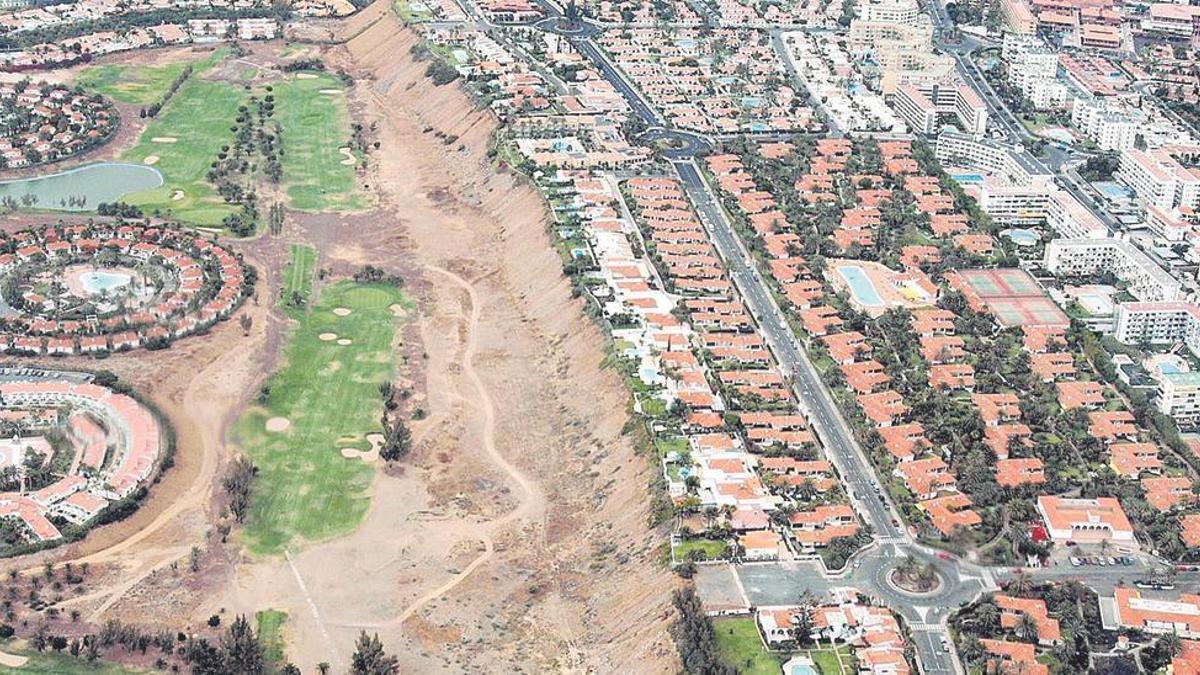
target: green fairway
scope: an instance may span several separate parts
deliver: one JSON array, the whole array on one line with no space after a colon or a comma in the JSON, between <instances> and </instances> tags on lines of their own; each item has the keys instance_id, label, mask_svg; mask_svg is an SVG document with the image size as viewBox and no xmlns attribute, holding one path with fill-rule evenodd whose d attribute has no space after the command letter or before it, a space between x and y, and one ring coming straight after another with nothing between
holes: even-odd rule
<instances>
[{"instance_id":1,"label":"green fairway","mask_svg":"<svg viewBox=\"0 0 1200 675\"><path fill-rule=\"evenodd\" d=\"M781 662L779 658L765 649L759 636L754 618L722 618L713 620L719 654L723 662L730 666L737 668L738 672L747 675L776 675L780 672Z\"/></svg>"},{"instance_id":2,"label":"green fairway","mask_svg":"<svg viewBox=\"0 0 1200 675\"><path fill-rule=\"evenodd\" d=\"M179 90L160 114L147 127L137 145L122 156L125 160L140 163L151 155L160 158L154 165L164 175L164 184L156 189L126 196L123 201L141 206L149 215L155 211L171 215L192 224L214 226L220 225L223 218L238 208L224 202L205 177L222 146L231 142L232 136L230 129L239 107L247 97L247 91L226 84L193 76Z\"/></svg>"},{"instance_id":3,"label":"green fairway","mask_svg":"<svg viewBox=\"0 0 1200 675\"><path fill-rule=\"evenodd\" d=\"M285 663L284 639L282 629L287 617L285 612L274 610L263 610L256 613L256 634L264 648L267 662L272 673Z\"/></svg>"},{"instance_id":4,"label":"green fairway","mask_svg":"<svg viewBox=\"0 0 1200 675\"><path fill-rule=\"evenodd\" d=\"M341 163L348 157L338 149L349 145L350 137L349 117L343 83L327 73L302 73L290 75L287 80L273 85L276 102L276 119L283 128L283 179L290 204L293 208L311 211L364 208L365 201L357 186L355 165Z\"/></svg>"},{"instance_id":5,"label":"green fairway","mask_svg":"<svg viewBox=\"0 0 1200 675\"><path fill-rule=\"evenodd\" d=\"M307 311L295 310L291 313L298 323L285 351L283 367L268 382L269 392L264 403L247 411L234 427L233 440L260 468L253 490L251 510L243 534L248 550L259 555L277 553L298 542L324 539L353 531L369 506L366 492L374 472L373 465L341 456L341 448L370 449L366 434L379 432L383 407L378 387L394 373L393 341L397 321L390 307L394 304L409 304L402 291L391 286L357 284L344 280L324 289ZM287 419L287 429L269 432L267 422L273 418ZM350 309L349 315L337 316L335 308ZM338 345L339 338L353 340L350 345Z\"/></svg>"},{"instance_id":6,"label":"green fairway","mask_svg":"<svg viewBox=\"0 0 1200 675\"><path fill-rule=\"evenodd\" d=\"M309 246L294 244L290 248L291 258L285 269L283 290L285 305L294 292L307 304L311 295L313 274L316 262L316 250Z\"/></svg>"},{"instance_id":7,"label":"green fairway","mask_svg":"<svg viewBox=\"0 0 1200 675\"><path fill-rule=\"evenodd\" d=\"M96 91L119 102L137 105L149 105L161 100L174 80L183 72L189 61L180 61L156 66L124 65L107 64L88 67L80 75L76 83L87 89ZM192 62L194 75L206 71L229 53L227 48L221 48L205 59Z\"/></svg>"},{"instance_id":8,"label":"green fairway","mask_svg":"<svg viewBox=\"0 0 1200 675\"><path fill-rule=\"evenodd\" d=\"M149 670L131 667L100 661L89 663L84 659L73 657L68 652L56 653L49 650L40 654L26 644L24 640L8 640L0 644L0 651L28 657L29 659L22 667L10 669L0 665L0 673L12 673L22 675L136 675L153 672Z\"/></svg>"}]
</instances>

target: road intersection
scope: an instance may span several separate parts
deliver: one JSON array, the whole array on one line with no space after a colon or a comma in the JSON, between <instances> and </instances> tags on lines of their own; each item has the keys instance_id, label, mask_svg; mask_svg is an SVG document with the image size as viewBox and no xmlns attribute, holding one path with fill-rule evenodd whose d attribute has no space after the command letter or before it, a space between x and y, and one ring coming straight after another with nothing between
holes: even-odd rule
<instances>
[{"instance_id":1,"label":"road intersection","mask_svg":"<svg viewBox=\"0 0 1200 675\"><path fill-rule=\"evenodd\" d=\"M536 27L564 35L624 97L631 109L649 128L636 140L654 146L672 165L752 316L782 370L790 379L800 406L839 473L856 511L875 534L873 544L855 554L842 572L831 575L814 560L742 565L731 568L738 591L748 606L755 607L795 604L803 590L821 592L837 586L852 586L882 602L903 618L911 631L922 672L932 674L964 672L950 643L947 622L951 613L1016 575L1014 569L985 567L920 544L905 527L819 373L810 360L695 159L714 147L711 139L702 134L667 127L662 117L592 39L600 30L590 23L567 25L553 0L539 0L549 16ZM1035 580L1080 580L1102 595L1110 595L1114 586L1162 568L1163 562L1139 557L1133 567L1051 567L1020 570ZM983 97L1010 142L1031 141L1032 137L1001 101L970 57L972 41L940 44L953 55L962 74ZM941 583L932 592L916 595L904 591L891 582L890 574L909 556L935 569ZM1111 229L1116 226L1069 177L1059 183L1100 216ZM947 20L937 1L930 6L939 37ZM1181 574L1181 583L1200 584L1200 571ZM1038 167L1045 168L1037 158L1024 156ZM708 567L701 576L716 574Z\"/></svg>"}]
</instances>

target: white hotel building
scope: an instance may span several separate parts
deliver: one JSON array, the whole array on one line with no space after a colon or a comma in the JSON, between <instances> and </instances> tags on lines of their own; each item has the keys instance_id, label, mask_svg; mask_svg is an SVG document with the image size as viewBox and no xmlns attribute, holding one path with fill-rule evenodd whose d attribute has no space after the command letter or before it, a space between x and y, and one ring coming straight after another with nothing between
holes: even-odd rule
<instances>
[{"instance_id":1,"label":"white hotel building","mask_svg":"<svg viewBox=\"0 0 1200 675\"><path fill-rule=\"evenodd\" d=\"M926 135L935 135L945 118L953 118L966 133L979 139L986 133L987 109L981 98L964 82L956 74L948 77L929 81L906 81L897 87L891 103L896 113L913 130Z\"/></svg>"},{"instance_id":2,"label":"white hotel building","mask_svg":"<svg viewBox=\"0 0 1200 675\"><path fill-rule=\"evenodd\" d=\"M944 132L938 136L935 153L940 162L948 166L966 166L982 170L988 174L981 185L966 188L977 200L981 208L998 224L1012 226L1047 225L1063 237L1074 238L1106 237L1109 232L1102 221L1067 192L1058 188L1050 174L1040 173L1039 169L1019 155L985 139L977 140L962 134Z\"/></svg>"},{"instance_id":3,"label":"white hotel building","mask_svg":"<svg viewBox=\"0 0 1200 675\"><path fill-rule=\"evenodd\" d=\"M1178 157L1200 155L1200 146L1164 146L1151 150L1126 149L1122 152L1118 176L1136 192L1139 199L1145 204L1168 210L1181 206L1197 209L1200 205L1200 169L1183 165Z\"/></svg>"},{"instance_id":4,"label":"white hotel building","mask_svg":"<svg viewBox=\"0 0 1200 675\"><path fill-rule=\"evenodd\" d=\"M1183 285L1132 244L1124 240L1114 239L1073 238L1052 240L1046 245L1043 262L1047 270L1057 276L1088 276L1108 271L1129 284L1129 292L1140 300L1148 302L1180 300L1183 296Z\"/></svg>"},{"instance_id":5,"label":"white hotel building","mask_svg":"<svg viewBox=\"0 0 1200 675\"><path fill-rule=\"evenodd\" d=\"M1122 343L1131 344L1147 343L1151 345L1183 344L1194 354L1200 355L1200 305L1187 302L1143 302L1139 303L1124 303L1117 306L1114 316L1114 337ZM1200 372L1164 372L1155 376L1158 383L1155 404L1159 411L1172 417L1182 427L1195 427L1200 421Z\"/></svg>"}]
</instances>

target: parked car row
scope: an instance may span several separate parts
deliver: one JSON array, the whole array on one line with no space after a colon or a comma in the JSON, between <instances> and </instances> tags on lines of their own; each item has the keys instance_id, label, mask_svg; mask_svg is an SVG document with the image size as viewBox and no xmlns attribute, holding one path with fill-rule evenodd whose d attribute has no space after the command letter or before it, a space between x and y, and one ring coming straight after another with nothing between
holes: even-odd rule
<instances>
[{"instance_id":1,"label":"parked car row","mask_svg":"<svg viewBox=\"0 0 1200 675\"><path fill-rule=\"evenodd\" d=\"M1134 562L1133 558L1128 556L1108 557L1100 556L1078 557L1072 556L1070 559L1072 566L1086 566L1090 565L1107 566L1115 566L1119 565L1126 566L1131 566Z\"/></svg>"}]
</instances>

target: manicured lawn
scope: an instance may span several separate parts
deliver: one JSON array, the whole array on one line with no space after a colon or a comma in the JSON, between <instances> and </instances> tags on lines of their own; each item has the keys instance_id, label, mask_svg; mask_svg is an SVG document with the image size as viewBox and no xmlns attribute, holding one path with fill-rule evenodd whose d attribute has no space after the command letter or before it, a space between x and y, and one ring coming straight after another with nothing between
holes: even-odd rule
<instances>
[{"instance_id":1,"label":"manicured lawn","mask_svg":"<svg viewBox=\"0 0 1200 675\"><path fill-rule=\"evenodd\" d=\"M155 166L164 175L164 184L156 189L125 196L124 201L141 206L149 214L156 210L196 225L218 226L225 216L235 211L237 207L225 203L207 180L206 175L222 146L233 142L231 128L239 107L247 97L247 93L239 88L193 76L179 90L160 114L147 127L137 145L124 155L124 160L141 163L149 156L160 157ZM174 142L154 142L154 138L165 139L175 138ZM182 199L171 199L177 190L182 192Z\"/></svg>"},{"instance_id":2,"label":"manicured lawn","mask_svg":"<svg viewBox=\"0 0 1200 675\"><path fill-rule=\"evenodd\" d=\"M688 444L686 438L682 437L672 437L668 438L660 438L657 443L658 448L661 454L665 456L671 452L675 452L681 455L687 453L688 449Z\"/></svg>"},{"instance_id":3,"label":"manicured lawn","mask_svg":"<svg viewBox=\"0 0 1200 675\"><path fill-rule=\"evenodd\" d=\"M682 561L687 559L688 554L692 551L699 551L702 555L702 559L707 559L711 560L723 557L728 552L728 544L724 541L701 539L684 540L676 547L675 552L676 560Z\"/></svg>"},{"instance_id":4,"label":"manicured lawn","mask_svg":"<svg viewBox=\"0 0 1200 675\"><path fill-rule=\"evenodd\" d=\"M285 303L295 291L307 304L311 295L313 275L317 256L315 249L309 246L294 244L290 248L291 258L285 270L283 291Z\"/></svg>"},{"instance_id":5,"label":"manicured lawn","mask_svg":"<svg viewBox=\"0 0 1200 675\"><path fill-rule=\"evenodd\" d=\"M124 65L108 64L89 67L80 74L77 83L86 89L93 90L122 103L147 106L161 100L171 84L184 70L189 62L181 61L156 66ZM205 59L193 62L193 74L200 74L225 57L229 50L221 48Z\"/></svg>"},{"instance_id":6,"label":"manicured lawn","mask_svg":"<svg viewBox=\"0 0 1200 675\"><path fill-rule=\"evenodd\" d=\"M838 661L838 655L833 648L827 647L822 649L806 651L806 655L810 657L822 675L849 675L855 672L853 668L853 659L850 648L846 646L837 647L837 652L841 653L841 666Z\"/></svg>"},{"instance_id":7,"label":"manicured lawn","mask_svg":"<svg viewBox=\"0 0 1200 675\"><path fill-rule=\"evenodd\" d=\"M265 654L268 664L274 668L281 666L285 662L284 641L282 629L287 617L285 612L274 610L263 610L256 613L256 634L265 648Z\"/></svg>"},{"instance_id":8,"label":"manicured lawn","mask_svg":"<svg viewBox=\"0 0 1200 675\"><path fill-rule=\"evenodd\" d=\"M340 80L326 73L304 73L316 76L300 79L295 73L285 81L273 85L276 104L275 120L283 127L284 168L283 179L291 207L311 211L364 208L366 202L357 185L354 164L341 164L347 157L338 150L349 145L350 137L349 118L344 88Z\"/></svg>"},{"instance_id":9,"label":"manicured lawn","mask_svg":"<svg viewBox=\"0 0 1200 675\"><path fill-rule=\"evenodd\" d=\"M722 618L713 620L720 657L727 665L737 668L741 675L779 675L782 662L776 655L765 650L760 639L754 620L750 618Z\"/></svg>"},{"instance_id":10,"label":"manicured lawn","mask_svg":"<svg viewBox=\"0 0 1200 675\"><path fill-rule=\"evenodd\" d=\"M433 20L434 14L426 7L419 6L414 8L408 0L395 0L393 3L393 8L398 17L406 24L417 23Z\"/></svg>"},{"instance_id":11,"label":"manicured lawn","mask_svg":"<svg viewBox=\"0 0 1200 675\"><path fill-rule=\"evenodd\" d=\"M73 657L66 651L57 654L49 651L40 654L28 646L24 640L8 640L0 644L0 651L28 657L29 661L18 669L10 669L0 666L0 673L11 673L23 675L139 675L153 671L110 663L100 660L89 664L85 659Z\"/></svg>"},{"instance_id":12,"label":"manicured lawn","mask_svg":"<svg viewBox=\"0 0 1200 675\"><path fill-rule=\"evenodd\" d=\"M392 376L394 365L392 344L397 322L389 307L395 303L410 304L401 290L385 285L366 285L343 281L325 288L308 310L292 313L298 323L284 354L284 366L268 381L269 391L266 402L247 411L233 428L233 440L260 468L252 495L253 504L242 535L247 548L256 555L273 554L304 541L322 540L352 531L360 522L368 506L367 489L374 473L374 466L341 456L341 448L369 449L366 434L379 432L383 408L378 386ZM267 431L267 421L276 417L286 418L291 424L283 431ZM325 332L354 341L349 345L338 345L336 340L320 340ZM352 310L348 316L336 316L335 307Z\"/></svg>"}]
</instances>

